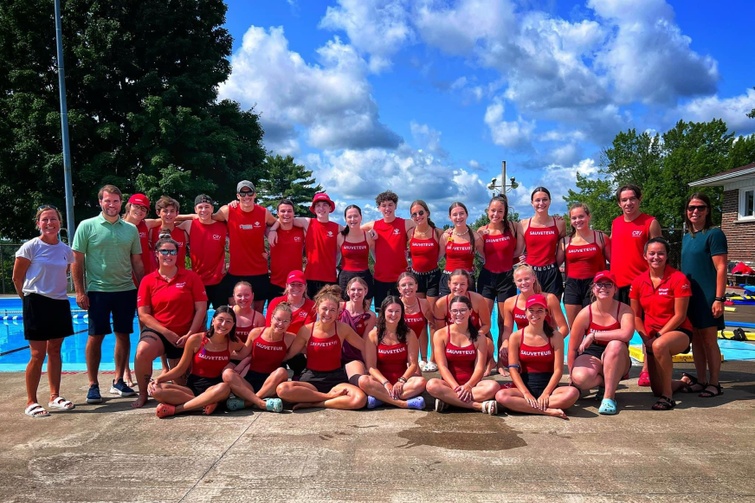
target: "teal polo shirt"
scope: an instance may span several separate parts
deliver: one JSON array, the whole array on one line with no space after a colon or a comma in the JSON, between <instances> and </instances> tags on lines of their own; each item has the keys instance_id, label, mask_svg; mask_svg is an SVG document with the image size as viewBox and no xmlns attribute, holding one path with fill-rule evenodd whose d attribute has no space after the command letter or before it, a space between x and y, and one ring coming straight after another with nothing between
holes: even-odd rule
<instances>
[{"instance_id":1,"label":"teal polo shirt","mask_svg":"<svg viewBox=\"0 0 755 503\"><path fill-rule=\"evenodd\" d=\"M132 277L131 254L141 254L141 248L138 232L135 226L120 219L112 223L107 220L101 215L82 221L76 230L73 242L72 249L85 255L86 291L117 292L132 290L136 289Z\"/></svg>"}]
</instances>

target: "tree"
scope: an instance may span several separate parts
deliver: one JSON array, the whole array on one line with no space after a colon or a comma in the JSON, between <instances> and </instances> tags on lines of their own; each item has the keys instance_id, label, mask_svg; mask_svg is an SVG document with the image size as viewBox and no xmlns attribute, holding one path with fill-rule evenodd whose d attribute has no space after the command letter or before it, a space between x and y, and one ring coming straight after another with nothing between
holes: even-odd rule
<instances>
[{"instance_id":1,"label":"tree","mask_svg":"<svg viewBox=\"0 0 755 503\"><path fill-rule=\"evenodd\" d=\"M200 192L207 192L224 201L233 197L238 179L259 179L265 152L261 144L263 134L256 113L241 110L237 103L217 100L217 86L230 75L231 36L223 27L226 7L222 0L157 0L149 2L78 0L63 1L62 20L76 221L98 213L96 193L104 183L115 183L124 193L145 192L153 199L167 193L186 205ZM12 238L27 237L33 233L31 218L18 221L18 215L29 215L33 206L47 202L63 207L63 179L53 9L52 0L4 0L0 6L0 74L8 76L0 80L0 170L4 175L0 188L0 235Z\"/></svg>"},{"instance_id":2,"label":"tree","mask_svg":"<svg viewBox=\"0 0 755 503\"><path fill-rule=\"evenodd\" d=\"M567 196L564 197L568 207L576 203L582 203L586 204L590 211L591 217L591 228L610 233L611 225L612 220L620 214L620 209L616 201L614 184L608 179L592 179L578 173L577 176L576 186L578 191L569 190Z\"/></svg>"},{"instance_id":3,"label":"tree","mask_svg":"<svg viewBox=\"0 0 755 503\"><path fill-rule=\"evenodd\" d=\"M297 216L312 216L309 210L314 194L323 190L321 184L313 185L317 182L312 176L313 172L306 169L305 165L296 164L292 156L268 155L263 164L264 175L260 179L256 187L259 198L259 204L274 210L280 200L286 198L291 200L294 204L295 211Z\"/></svg>"}]
</instances>

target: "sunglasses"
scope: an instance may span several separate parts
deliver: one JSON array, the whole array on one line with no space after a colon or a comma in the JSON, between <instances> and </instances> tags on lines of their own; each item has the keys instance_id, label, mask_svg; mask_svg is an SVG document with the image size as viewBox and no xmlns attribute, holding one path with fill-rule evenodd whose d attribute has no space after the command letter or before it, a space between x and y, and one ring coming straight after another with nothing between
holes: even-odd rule
<instances>
[{"instance_id":1,"label":"sunglasses","mask_svg":"<svg viewBox=\"0 0 755 503\"><path fill-rule=\"evenodd\" d=\"M58 209L56 206L48 204L42 204L44 205L40 205L37 209L37 211L42 211L47 210L49 209L58 211Z\"/></svg>"},{"instance_id":2,"label":"sunglasses","mask_svg":"<svg viewBox=\"0 0 755 503\"><path fill-rule=\"evenodd\" d=\"M173 256L177 255L178 251L175 249L160 249L159 248L158 253L164 256L169 256L167 255Z\"/></svg>"},{"instance_id":3,"label":"sunglasses","mask_svg":"<svg viewBox=\"0 0 755 503\"><path fill-rule=\"evenodd\" d=\"M255 193L251 192L239 192L238 195L243 198L249 197L253 197Z\"/></svg>"},{"instance_id":4,"label":"sunglasses","mask_svg":"<svg viewBox=\"0 0 755 503\"><path fill-rule=\"evenodd\" d=\"M420 216L420 217L425 215L426 214L424 210L419 210L419 211L412 213L411 216L413 218Z\"/></svg>"},{"instance_id":5,"label":"sunglasses","mask_svg":"<svg viewBox=\"0 0 755 503\"><path fill-rule=\"evenodd\" d=\"M687 212L693 212L696 210L700 212L707 210L707 206L705 205L691 205L687 206Z\"/></svg>"}]
</instances>

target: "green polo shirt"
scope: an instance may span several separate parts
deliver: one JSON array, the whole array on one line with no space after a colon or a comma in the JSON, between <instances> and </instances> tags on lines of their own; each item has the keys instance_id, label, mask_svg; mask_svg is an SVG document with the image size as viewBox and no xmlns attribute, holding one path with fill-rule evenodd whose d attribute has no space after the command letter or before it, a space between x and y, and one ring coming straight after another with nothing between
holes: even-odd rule
<instances>
[{"instance_id":1,"label":"green polo shirt","mask_svg":"<svg viewBox=\"0 0 755 503\"><path fill-rule=\"evenodd\" d=\"M85 255L86 291L115 292L132 290L136 289L132 277L131 255L141 253L141 248L138 232L135 226L120 219L112 224L101 215L82 221L76 230L73 242L72 249Z\"/></svg>"}]
</instances>

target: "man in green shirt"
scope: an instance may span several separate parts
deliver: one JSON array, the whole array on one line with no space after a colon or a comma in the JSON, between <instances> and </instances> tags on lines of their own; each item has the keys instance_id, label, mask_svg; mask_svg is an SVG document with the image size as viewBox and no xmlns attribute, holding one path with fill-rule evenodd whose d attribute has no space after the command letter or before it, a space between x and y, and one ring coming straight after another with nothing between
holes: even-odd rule
<instances>
[{"instance_id":1,"label":"man in green shirt","mask_svg":"<svg viewBox=\"0 0 755 503\"><path fill-rule=\"evenodd\" d=\"M135 226L120 219L122 200L121 191L113 185L106 185L99 190L98 198L102 212L98 216L82 221L77 228L72 245L75 260L72 269L72 274L79 308L89 311L89 336L86 347L86 362L90 386L87 396L87 404L102 403L98 380L98 374L101 357L101 347L105 335L114 331L116 336L114 360L117 379L112 382L110 393L122 396L133 396L135 392L124 383L122 376L127 365L130 352L130 341L136 304L136 286L144 274L139 237ZM112 313L113 326L111 331L110 318Z\"/></svg>"}]
</instances>

